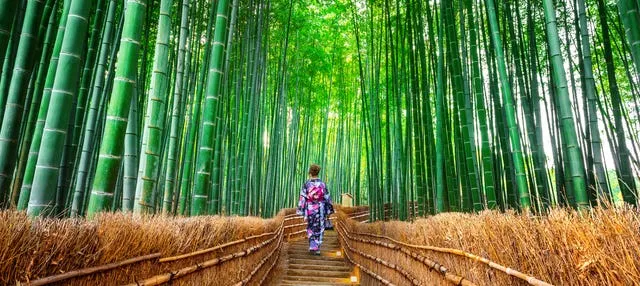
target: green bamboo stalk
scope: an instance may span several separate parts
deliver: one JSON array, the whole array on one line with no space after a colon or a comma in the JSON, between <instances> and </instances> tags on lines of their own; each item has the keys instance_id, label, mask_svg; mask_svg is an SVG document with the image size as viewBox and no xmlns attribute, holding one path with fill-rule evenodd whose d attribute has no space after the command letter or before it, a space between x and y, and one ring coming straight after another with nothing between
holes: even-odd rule
<instances>
[{"instance_id":1,"label":"green bamboo stalk","mask_svg":"<svg viewBox=\"0 0 640 286\"><path fill-rule=\"evenodd\" d=\"M562 122L562 137L567 146L567 154L565 159L568 163L572 186L572 190L577 206L580 208L589 207L589 202L586 190L586 185L582 157L582 153L578 144L575 125L573 119L573 113L569 96L564 67L556 23L555 9L551 0L543 0L550 54L556 86L556 97L558 104L559 117Z\"/></svg>"},{"instance_id":2,"label":"green bamboo stalk","mask_svg":"<svg viewBox=\"0 0 640 286\"><path fill-rule=\"evenodd\" d=\"M494 180L493 181L494 173L492 151L490 146L487 119L487 115L484 98L483 87L484 82L482 73L481 73L478 53L479 49L477 37L478 33L471 0L466 0L466 8L468 9L467 20L469 23L471 63L472 67L471 70L473 91L473 95L476 101L476 106L477 114L480 130L480 134L482 166L482 176L484 196L484 201L478 201L474 200L473 205L475 211L480 211L485 206L490 209L496 209L497 207Z\"/></svg>"},{"instance_id":3,"label":"green bamboo stalk","mask_svg":"<svg viewBox=\"0 0 640 286\"><path fill-rule=\"evenodd\" d=\"M437 80L436 85L436 102L435 106L436 116L436 127L435 136L436 148L435 152L436 158L436 163L435 167L436 171L435 208L435 213L440 213L446 211L445 196L446 192L445 185L445 167L444 163L445 159L445 130L445 116L444 111L445 107L444 74L444 26L442 22L439 22L438 27L438 45L437 68L436 76ZM441 15L444 10L444 5L441 1L440 6Z\"/></svg>"},{"instance_id":4,"label":"green bamboo stalk","mask_svg":"<svg viewBox=\"0 0 640 286\"><path fill-rule=\"evenodd\" d=\"M140 157L138 180L135 197L134 212L139 213L153 213L155 209L153 201L153 193L157 186L158 179L160 175L160 169L162 162L162 154L165 122L166 106L169 86L169 67L168 62L169 44L171 28L171 16L172 0L162 0L160 3L160 13L158 19L158 31L155 46L153 65L153 72L151 80L151 90L147 99L147 106L143 131L141 156Z\"/></svg>"},{"instance_id":5,"label":"green bamboo stalk","mask_svg":"<svg viewBox=\"0 0 640 286\"><path fill-rule=\"evenodd\" d=\"M620 0L617 2L620 15L621 21L624 26L627 38L631 51L632 57L636 67L636 79L640 79L640 12L637 0Z\"/></svg>"},{"instance_id":6,"label":"green bamboo stalk","mask_svg":"<svg viewBox=\"0 0 640 286\"><path fill-rule=\"evenodd\" d=\"M78 91L78 79L80 74L83 43L85 39L89 25L88 20L94 1L71 0L71 2L57 68L41 142L38 159L35 170L33 184L27 212L30 216L50 215L56 195L53 191L57 188L59 168L63 158L61 150L65 144L70 117L70 110L73 106L73 101Z\"/></svg>"},{"instance_id":7,"label":"green bamboo stalk","mask_svg":"<svg viewBox=\"0 0 640 286\"><path fill-rule=\"evenodd\" d=\"M100 153L97 165L97 169L93 184L87 213L88 217L92 217L99 212L108 210L112 204L116 180L121 166L126 128L127 118L131 101L131 97L136 87L137 60L139 55L141 35L144 29L144 22L147 0L127 0L124 16L124 25L121 38L115 80L111 97L109 104L103 138L100 147Z\"/></svg>"},{"instance_id":8,"label":"green bamboo stalk","mask_svg":"<svg viewBox=\"0 0 640 286\"><path fill-rule=\"evenodd\" d=\"M191 203L191 215L198 215L205 214L207 210L206 205L210 186L209 182L211 175L211 165L213 149L213 140L215 131L213 127L219 98L218 99L222 76L223 54L225 47L225 29L227 22L228 0L218 0L217 12L215 29L209 67L209 74L207 82L207 88L202 119L202 135L199 140L198 155L196 167L196 180Z\"/></svg>"},{"instance_id":9,"label":"green bamboo stalk","mask_svg":"<svg viewBox=\"0 0 640 286\"><path fill-rule=\"evenodd\" d=\"M184 82L183 82L185 70L184 66L186 45L188 36L189 4L189 0L183 0L182 7L179 44L178 50L177 70L175 87L173 95L174 99L171 122L167 168L165 182L163 208L163 212L168 213L172 208L173 204L178 203L173 201L175 182L178 178L176 169L178 158L178 144L180 140L182 128L179 123L181 116L184 98L183 89Z\"/></svg>"},{"instance_id":10,"label":"green bamboo stalk","mask_svg":"<svg viewBox=\"0 0 640 286\"><path fill-rule=\"evenodd\" d=\"M487 7L489 22L491 29L491 33L496 56L501 85L504 104L504 108L510 139L517 190L519 197L520 208L527 212L531 206L530 196L528 190L521 144L520 134L516 122L515 105L514 107L511 85L507 73L501 36L500 37L494 2L493 0L484 0Z\"/></svg>"},{"instance_id":11,"label":"green bamboo stalk","mask_svg":"<svg viewBox=\"0 0 640 286\"><path fill-rule=\"evenodd\" d=\"M599 187L597 194L604 197L604 193L609 191L605 169L603 165L602 152L602 143L600 137L600 131L598 126L598 122L596 100L596 87L593 72L593 67L587 18L586 13L586 6L584 0L577 0L578 11L578 15L580 26L582 57L583 79L585 83L585 91L587 102L588 131L591 147L591 155L595 171L594 174L595 180Z\"/></svg>"},{"instance_id":12,"label":"green bamboo stalk","mask_svg":"<svg viewBox=\"0 0 640 286\"><path fill-rule=\"evenodd\" d=\"M1 0L0 3L0 57L4 56L7 50L11 35L12 26L16 13L18 7L19 1L11 0ZM2 63L0 63L0 70L3 68Z\"/></svg>"},{"instance_id":13,"label":"green bamboo stalk","mask_svg":"<svg viewBox=\"0 0 640 286\"><path fill-rule=\"evenodd\" d=\"M38 43L37 36L43 11L45 4L45 0L28 0L24 20L20 34L18 47L6 101L0 133L0 207L5 206L10 187L13 173L16 162L18 150L18 143L21 127L24 107L27 89L35 62L38 56L32 54ZM14 28L14 32L19 31ZM5 94L0 94L3 98Z\"/></svg>"},{"instance_id":14,"label":"green bamboo stalk","mask_svg":"<svg viewBox=\"0 0 640 286\"><path fill-rule=\"evenodd\" d=\"M14 177L11 204L17 206L23 183L24 175L32 147L32 143L34 139L40 142L40 136L37 138L32 138L36 128L36 122L41 104L45 79L51 63L53 45L56 37L58 25L57 8L60 1L56 1L53 8L54 13L50 15L40 60L38 71L36 75L35 86L32 93L31 107L29 108L28 117L20 149L20 154L18 158L18 165ZM24 200L22 209L26 208L27 202ZM40 135L43 129L40 128Z\"/></svg>"},{"instance_id":15,"label":"green bamboo stalk","mask_svg":"<svg viewBox=\"0 0 640 286\"><path fill-rule=\"evenodd\" d=\"M74 192L71 209L71 216L76 216L80 214L83 203L85 200L84 195L87 188L91 162L93 157L94 150L93 147L96 140L94 135L98 122L98 112L105 83L105 73L107 69L107 61L112 50L113 42L113 31L117 4L116 0L110 0L107 14L101 41L101 46L92 87L90 88L91 92L91 97L85 121L80 156L75 176ZM123 209L127 211L128 204L123 203Z\"/></svg>"},{"instance_id":16,"label":"green bamboo stalk","mask_svg":"<svg viewBox=\"0 0 640 286\"><path fill-rule=\"evenodd\" d=\"M138 145L139 141L138 137L138 110L137 89L131 98L130 108L125 136L124 157L122 176L123 184L122 193L122 211L132 211L134 207L135 194L136 190L138 169Z\"/></svg>"},{"instance_id":17,"label":"green bamboo stalk","mask_svg":"<svg viewBox=\"0 0 640 286\"><path fill-rule=\"evenodd\" d=\"M66 28L67 16L69 12L71 1L65 0L62 12L54 46L49 64L42 97L39 109L33 136L33 140L31 143L23 180L20 193L17 210L26 210L28 206L37 162L45 123L47 116L51 93L53 86L59 60L59 55L61 50Z\"/></svg>"},{"instance_id":18,"label":"green bamboo stalk","mask_svg":"<svg viewBox=\"0 0 640 286\"><path fill-rule=\"evenodd\" d=\"M76 160L76 153L81 136L81 131L88 114L87 110L89 102L88 97L91 91L90 88L93 78L93 71L97 64L96 59L100 46L100 36L102 33L102 28L105 23L104 19L106 10L108 6L106 0L98 0L96 3L96 9L94 15L92 15L92 20L90 36L84 61L84 67L82 71L80 89L78 94L73 129L73 138L71 142L70 156L68 160L69 169L74 168Z\"/></svg>"}]
</instances>

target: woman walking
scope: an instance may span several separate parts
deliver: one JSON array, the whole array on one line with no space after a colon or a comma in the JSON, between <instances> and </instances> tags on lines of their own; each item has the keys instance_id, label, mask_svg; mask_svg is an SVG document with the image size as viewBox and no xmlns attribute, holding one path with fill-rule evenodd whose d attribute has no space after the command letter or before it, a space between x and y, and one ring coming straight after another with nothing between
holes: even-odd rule
<instances>
[{"instance_id":1,"label":"woman walking","mask_svg":"<svg viewBox=\"0 0 640 286\"><path fill-rule=\"evenodd\" d=\"M317 164L312 164L309 169L309 173L310 179L306 181L301 190L297 211L297 214L302 215L307 223L307 235L309 239L309 250L315 254L319 255L325 228L325 224L328 220L328 216L334 211L329 193L325 183L317 177L321 169Z\"/></svg>"}]
</instances>

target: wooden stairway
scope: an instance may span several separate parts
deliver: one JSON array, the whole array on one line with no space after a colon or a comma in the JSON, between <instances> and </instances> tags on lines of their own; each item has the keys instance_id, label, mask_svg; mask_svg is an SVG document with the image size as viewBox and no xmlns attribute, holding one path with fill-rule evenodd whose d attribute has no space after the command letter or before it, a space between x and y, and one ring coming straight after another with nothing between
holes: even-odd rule
<instances>
[{"instance_id":1,"label":"wooden stairway","mask_svg":"<svg viewBox=\"0 0 640 286\"><path fill-rule=\"evenodd\" d=\"M291 242L288 248L288 265L283 277L278 285L360 285L349 281L353 270L346 262L343 255L337 256L336 252L341 250L341 248L335 231L326 231L321 249L321 255L314 255L308 251L308 239L303 239Z\"/></svg>"}]
</instances>

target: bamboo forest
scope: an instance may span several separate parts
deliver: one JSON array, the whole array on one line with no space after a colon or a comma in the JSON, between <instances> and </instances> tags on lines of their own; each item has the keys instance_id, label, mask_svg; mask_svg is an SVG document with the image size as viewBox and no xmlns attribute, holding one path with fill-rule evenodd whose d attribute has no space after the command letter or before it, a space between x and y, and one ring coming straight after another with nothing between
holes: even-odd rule
<instances>
[{"instance_id":1,"label":"bamboo forest","mask_svg":"<svg viewBox=\"0 0 640 286\"><path fill-rule=\"evenodd\" d=\"M185 284L190 285L296 285L322 283L374 285L603 285L636 284L640 275L640 199L640 0L0 0L0 285L47 285ZM321 180L336 213L327 210L325 245L340 265L321 264L319 281L301 279L316 270L294 268L298 246L307 253L305 235L313 245L312 222L302 210L307 183ZM304 256L300 260L311 267L318 258Z\"/></svg>"}]
</instances>

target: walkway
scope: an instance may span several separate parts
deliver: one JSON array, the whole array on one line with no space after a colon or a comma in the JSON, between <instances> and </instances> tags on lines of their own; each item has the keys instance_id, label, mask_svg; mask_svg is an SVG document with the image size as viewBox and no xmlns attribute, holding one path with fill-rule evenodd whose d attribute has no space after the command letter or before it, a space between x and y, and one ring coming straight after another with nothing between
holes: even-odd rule
<instances>
[{"instance_id":1,"label":"walkway","mask_svg":"<svg viewBox=\"0 0 640 286\"><path fill-rule=\"evenodd\" d=\"M282 279L278 285L360 285L351 283L350 279L353 269L346 261L342 255L338 256L337 252L342 250L335 231L326 231L321 249L321 255L314 255L308 251L308 241L304 238L289 243L287 253L288 259L286 265L286 269Z\"/></svg>"}]
</instances>

